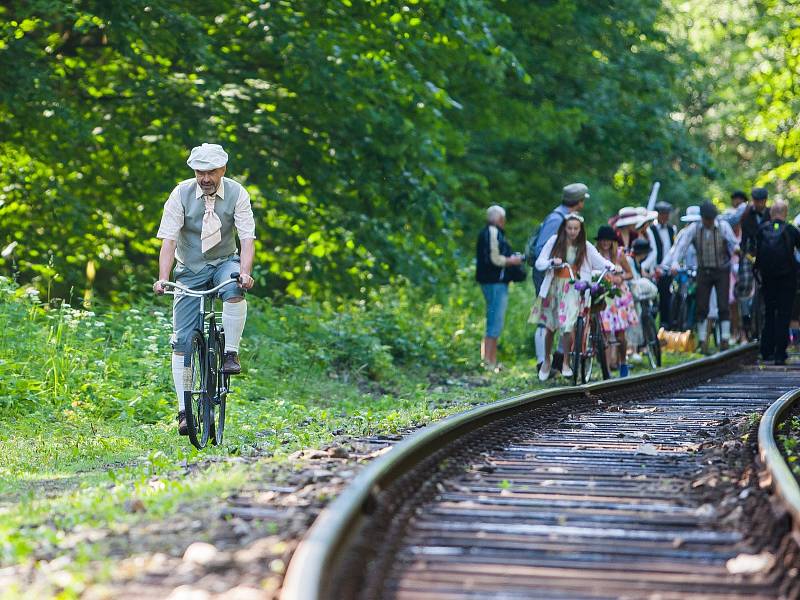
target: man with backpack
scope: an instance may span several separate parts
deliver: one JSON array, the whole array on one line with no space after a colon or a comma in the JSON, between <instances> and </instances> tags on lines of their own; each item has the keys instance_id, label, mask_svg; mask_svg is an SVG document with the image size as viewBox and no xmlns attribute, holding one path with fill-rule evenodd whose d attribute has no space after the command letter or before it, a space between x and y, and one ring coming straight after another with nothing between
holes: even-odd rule
<instances>
[{"instance_id":1,"label":"man with backpack","mask_svg":"<svg viewBox=\"0 0 800 600\"><path fill-rule=\"evenodd\" d=\"M528 263L532 268L532 275L536 296L537 295L547 272L535 269L535 262L547 241L557 232L567 215L583 211L585 200L590 197L588 187L582 183L573 183L563 187L561 204L548 214L530 238L526 247L526 258ZM546 332L544 326L538 326L535 335L535 350L538 362L540 366L545 359L545 340ZM564 354L560 351L555 353L552 366L558 370Z\"/></svg>"},{"instance_id":2,"label":"man with backpack","mask_svg":"<svg viewBox=\"0 0 800 600\"><path fill-rule=\"evenodd\" d=\"M800 231L791 224L786 223L788 212L788 204L782 200L777 200L773 205L770 212L771 219L761 224L755 236L756 258L755 268L761 279L761 286L765 309L765 322L760 336L761 344L761 355L764 360L774 360L776 365L786 365L789 329L792 307L797 286L797 268L794 258L794 249L800 249Z\"/></svg>"},{"instance_id":3,"label":"man with backpack","mask_svg":"<svg viewBox=\"0 0 800 600\"><path fill-rule=\"evenodd\" d=\"M751 258L755 256L756 237L760 226L770 219L768 206L767 208L768 193L767 189L762 187L756 187L751 190L751 201L744 210L740 221L742 258L740 262L735 291L736 297L741 299L740 306L742 325L746 331L750 331L751 327L754 289L755 283Z\"/></svg>"}]
</instances>

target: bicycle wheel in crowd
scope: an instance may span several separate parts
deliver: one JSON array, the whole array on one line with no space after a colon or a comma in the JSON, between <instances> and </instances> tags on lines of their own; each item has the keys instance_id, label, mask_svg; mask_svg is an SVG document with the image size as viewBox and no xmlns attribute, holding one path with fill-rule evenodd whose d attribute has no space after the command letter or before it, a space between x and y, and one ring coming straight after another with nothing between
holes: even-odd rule
<instances>
[{"instance_id":1,"label":"bicycle wheel in crowd","mask_svg":"<svg viewBox=\"0 0 800 600\"><path fill-rule=\"evenodd\" d=\"M194 446L201 450L207 443L209 438L210 408L206 388L208 376L208 360L206 346L203 334L200 330L193 330L190 340L190 351L185 354L184 361L185 372L184 377L185 388L184 392L185 404L184 410L187 422L189 439Z\"/></svg>"},{"instance_id":2,"label":"bicycle wheel in crowd","mask_svg":"<svg viewBox=\"0 0 800 600\"><path fill-rule=\"evenodd\" d=\"M751 312L751 331L750 340L760 340L761 332L764 324L765 314L761 293L759 289L756 289L753 298Z\"/></svg>"},{"instance_id":3,"label":"bicycle wheel in crowd","mask_svg":"<svg viewBox=\"0 0 800 600\"><path fill-rule=\"evenodd\" d=\"M661 366L661 350L660 343L657 337L654 319L648 314L642 318L642 326L646 347L646 351L651 368L654 369Z\"/></svg>"},{"instance_id":4,"label":"bicycle wheel in crowd","mask_svg":"<svg viewBox=\"0 0 800 600\"><path fill-rule=\"evenodd\" d=\"M602 329L602 325L599 317L595 317L595 326L593 335L595 339L594 349L600 368L602 377L605 381L611 377L610 369L608 365L607 348L605 337Z\"/></svg>"},{"instance_id":5,"label":"bicycle wheel in crowd","mask_svg":"<svg viewBox=\"0 0 800 600\"><path fill-rule=\"evenodd\" d=\"M581 360L581 371L580 382L583 384L588 383L591 379L592 373L594 366L594 359L597 352L595 336L591 331L587 336L587 340L585 346L585 351L582 355Z\"/></svg>"},{"instance_id":6,"label":"bicycle wheel in crowd","mask_svg":"<svg viewBox=\"0 0 800 600\"><path fill-rule=\"evenodd\" d=\"M225 343L224 332L220 330L215 332L214 349L214 358L215 392L212 398L211 421L211 426L212 432L210 436L213 444L217 445L221 444L223 438L225 418L226 402L230 378L231 377L223 372Z\"/></svg>"},{"instance_id":7,"label":"bicycle wheel in crowd","mask_svg":"<svg viewBox=\"0 0 800 600\"><path fill-rule=\"evenodd\" d=\"M583 316L579 316L577 319L574 332L573 343L573 350L570 355L570 361L573 373L571 378L572 380L572 385L577 385L580 375L582 363L581 358L582 356L583 340L585 325Z\"/></svg>"}]
</instances>

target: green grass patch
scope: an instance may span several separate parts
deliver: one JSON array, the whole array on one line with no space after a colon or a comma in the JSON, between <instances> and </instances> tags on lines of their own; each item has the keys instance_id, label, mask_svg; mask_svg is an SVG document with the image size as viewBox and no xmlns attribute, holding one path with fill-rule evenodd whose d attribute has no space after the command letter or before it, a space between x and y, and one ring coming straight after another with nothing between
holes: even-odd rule
<instances>
[{"instance_id":1,"label":"green grass patch","mask_svg":"<svg viewBox=\"0 0 800 600\"><path fill-rule=\"evenodd\" d=\"M223 445L198 451L176 433L176 406L169 365L170 306L166 299L123 308L94 307L89 311L58 302L44 303L35 295L0 278L0 480L0 567L69 552L73 557L74 587L61 587L68 598L82 590L81 561L102 560L103 543L84 542L79 553L69 545L76 531L87 527L114 531L137 522L167 518L189 503L210 501L242 486L254 472L221 459L232 456L259 454L278 464L297 449L322 446L338 436L358 437L402 432L486 402L539 387L532 350L533 327L526 323L533 291L529 284L512 286L506 330L501 341L500 358L508 367L500 373L486 374L478 369L484 306L480 290L465 277L464 284L442 290L440 297L421 297L411 286L383 290L368 302L334 306L323 302L281 306L252 297L242 351L245 375L233 379ZM686 356L665 355L665 365L682 361ZM187 475L186 466L202 461L202 467ZM133 502L140 502L146 512L132 510Z\"/></svg>"}]
</instances>

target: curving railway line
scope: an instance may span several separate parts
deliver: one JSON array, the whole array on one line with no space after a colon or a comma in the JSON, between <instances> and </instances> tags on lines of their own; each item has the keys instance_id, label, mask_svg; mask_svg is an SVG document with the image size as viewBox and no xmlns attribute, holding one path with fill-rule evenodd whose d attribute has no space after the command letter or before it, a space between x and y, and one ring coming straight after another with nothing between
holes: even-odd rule
<instances>
[{"instance_id":1,"label":"curving railway line","mask_svg":"<svg viewBox=\"0 0 800 600\"><path fill-rule=\"evenodd\" d=\"M316 522L292 560L282 593L283 600L352 599L550 598L756 599L800 597L800 552L791 531L800 516L800 493L774 442L772 432L800 395L800 367L767 368L756 365L753 347L746 347L637 378L528 394L475 409L422 430L370 465ZM772 405L759 426L759 416Z\"/></svg>"}]
</instances>

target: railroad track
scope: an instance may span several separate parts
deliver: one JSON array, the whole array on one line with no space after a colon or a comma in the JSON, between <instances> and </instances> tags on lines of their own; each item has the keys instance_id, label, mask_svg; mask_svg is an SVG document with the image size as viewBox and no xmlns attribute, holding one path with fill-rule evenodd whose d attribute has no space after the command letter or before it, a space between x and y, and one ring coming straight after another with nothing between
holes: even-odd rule
<instances>
[{"instance_id":1,"label":"railroad track","mask_svg":"<svg viewBox=\"0 0 800 600\"><path fill-rule=\"evenodd\" d=\"M800 494L771 437L776 424L800 395L800 367L768 368L756 366L751 346L645 376L529 394L469 411L422 430L370 465L320 517L293 557L284 586L282 600L506 598L716 598L800 598L800 554L793 538L791 516L800 517ZM756 416L780 398L761 423L759 438L763 466L756 462Z\"/></svg>"}]
</instances>

